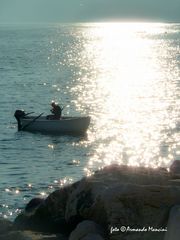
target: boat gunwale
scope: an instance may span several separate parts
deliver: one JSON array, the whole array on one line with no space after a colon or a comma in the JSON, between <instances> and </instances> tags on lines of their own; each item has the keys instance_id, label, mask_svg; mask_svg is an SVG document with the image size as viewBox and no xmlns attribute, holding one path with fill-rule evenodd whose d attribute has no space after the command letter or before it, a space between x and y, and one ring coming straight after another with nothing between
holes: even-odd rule
<instances>
[{"instance_id":1,"label":"boat gunwale","mask_svg":"<svg viewBox=\"0 0 180 240\"><path fill-rule=\"evenodd\" d=\"M86 119L90 121L90 116L84 116L82 117L63 117L59 119L48 119L45 117L41 117L35 120L35 122L60 122L69 121L80 120L84 120ZM22 121L32 121L38 116L32 116L34 117L30 116L32 117L27 117L19 119Z\"/></svg>"}]
</instances>

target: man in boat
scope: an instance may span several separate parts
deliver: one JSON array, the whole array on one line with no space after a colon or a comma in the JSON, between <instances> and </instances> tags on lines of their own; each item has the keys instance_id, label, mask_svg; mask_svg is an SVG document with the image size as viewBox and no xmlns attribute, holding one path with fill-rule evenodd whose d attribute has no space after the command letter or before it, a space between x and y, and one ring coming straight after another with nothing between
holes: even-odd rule
<instances>
[{"instance_id":1,"label":"man in boat","mask_svg":"<svg viewBox=\"0 0 180 240\"><path fill-rule=\"evenodd\" d=\"M47 119L58 120L62 117L61 116L63 108L61 108L58 104L53 101L52 100L51 107L52 105L52 109L50 110L53 115L49 115L48 114Z\"/></svg>"}]
</instances>

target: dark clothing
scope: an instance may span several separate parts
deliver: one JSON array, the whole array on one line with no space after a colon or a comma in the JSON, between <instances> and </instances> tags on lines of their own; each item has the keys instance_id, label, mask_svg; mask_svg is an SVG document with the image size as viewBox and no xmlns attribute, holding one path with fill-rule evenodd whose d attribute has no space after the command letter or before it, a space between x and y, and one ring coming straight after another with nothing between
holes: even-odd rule
<instances>
[{"instance_id":1,"label":"dark clothing","mask_svg":"<svg viewBox=\"0 0 180 240\"><path fill-rule=\"evenodd\" d=\"M62 112L63 108L62 106L62 108L58 105L53 102L51 105L52 107L52 109L50 110L53 115L49 115L48 114L47 119L52 120L59 120L61 117Z\"/></svg>"},{"instance_id":2,"label":"dark clothing","mask_svg":"<svg viewBox=\"0 0 180 240\"><path fill-rule=\"evenodd\" d=\"M54 117L60 118L61 116L62 110L60 106L58 105L54 105L52 109L51 108L51 112L56 116Z\"/></svg>"}]
</instances>

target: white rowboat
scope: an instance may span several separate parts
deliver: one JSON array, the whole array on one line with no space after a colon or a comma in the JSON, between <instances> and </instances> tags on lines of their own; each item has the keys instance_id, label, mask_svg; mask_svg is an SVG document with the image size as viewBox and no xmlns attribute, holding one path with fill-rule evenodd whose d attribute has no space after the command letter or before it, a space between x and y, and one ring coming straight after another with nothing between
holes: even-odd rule
<instances>
[{"instance_id":1,"label":"white rowboat","mask_svg":"<svg viewBox=\"0 0 180 240\"><path fill-rule=\"evenodd\" d=\"M23 111L19 110L17 110L14 115L17 120L18 124L18 130L28 131L33 132L39 132L47 134L76 134L80 135L85 134L87 130L90 123L90 118L89 116L81 117L62 117L59 119L55 119L51 120L46 118L48 117L41 116L42 114L38 116L26 116L26 115Z\"/></svg>"}]
</instances>

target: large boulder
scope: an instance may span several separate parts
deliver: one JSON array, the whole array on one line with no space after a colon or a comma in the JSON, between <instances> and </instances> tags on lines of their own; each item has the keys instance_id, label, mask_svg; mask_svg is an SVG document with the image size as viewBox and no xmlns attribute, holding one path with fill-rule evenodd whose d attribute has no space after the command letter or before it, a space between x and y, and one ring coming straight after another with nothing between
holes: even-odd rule
<instances>
[{"instance_id":1,"label":"large boulder","mask_svg":"<svg viewBox=\"0 0 180 240\"><path fill-rule=\"evenodd\" d=\"M78 224L75 230L71 232L69 239L70 240L79 240L90 239L90 237L94 240L103 240L104 233L103 229L99 225L92 221L86 220L87 221L82 221L82 222Z\"/></svg>"},{"instance_id":2,"label":"large boulder","mask_svg":"<svg viewBox=\"0 0 180 240\"><path fill-rule=\"evenodd\" d=\"M172 207L169 218L168 222L167 229L168 230L165 235L165 239L163 240L179 240L180 238L180 205L176 205Z\"/></svg>"},{"instance_id":3,"label":"large boulder","mask_svg":"<svg viewBox=\"0 0 180 240\"><path fill-rule=\"evenodd\" d=\"M88 178L80 181L78 187L70 194L66 207L66 215L65 215L67 222L76 216L81 216L82 218L94 221L102 226L106 230L106 234L112 239L125 239L129 236L135 239L144 239L144 237L151 239L156 235L156 239L163 239L165 228L167 224L169 211L172 205L180 203L180 186L171 186L171 179L167 170L161 168L157 169L142 168L136 168L124 166L112 165L113 166L107 167ZM141 232L140 234L135 232L121 232L119 229L123 226L140 229L144 227L148 228L148 232ZM117 228L117 231L110 233L112 227Z\"/></svg>"},{"instance_id":4,"label":"large boulder","mask_svg":"<svg viewBox=\"0 0 180 240\"><path fill-rule=\"evenodd\" d=\"M172 162L172 165L171 163L169 170L170 168L171 177L174 178L179 178L180 180L180 160L176 160Z\"/></svg>"},{"instance_id":5,"label":"large boulder","mask_svg":"<svg viewBox=\"0 0 180 240\"><path fill-rule=\"evenodd\" d=\"M15 229L26 230L30 229L31 230L35 231L52 232L56 232L54 233L60 232L65 233L69 232L69 227L66 222L65 218L65 214L66 204L69 192L68 191L69 187L67 187L57 190L52 193L45 199L41 201L36 199L30 201L27 205L24 211L15 219L14 224Z\"/></svg>"},{"instance_id":6,"label":"large boulder","mask_svg":"<svg viewBox=\"0 0 180 240\"><path fill-rule=\"evenodd\" d=\"M67 239L64 235L60 234L48 234L35 232L29 231L25 231L15 230L13 227L13 223L9 220L2 218L0 218L0 240L67 240Z\"/></svg>"},{"instance_id":7,"label":"large boulder","mask_svg":"<svg viewBox=\"0 0 180 240\"><path fill-rule=\"evenodd\" d=\"M44 201L36 201L29 203L24 212L16 218L14 225L17 229L30 229L34 231L39 231L57 233L62 233L67 236L71 234L73 240L73 234L78 234L79 228L72 232L81 221L85 220L89 220L99 224L104 231L104 239L117 240L125 240L142 239L149 240L153 239L162 240L164 236L167 225L169 213L172 206L180 203L180 182L172 183L172 174L163 168L154 169L142 167L132 167L115 165L111 165L94 173L92 176L84 178L77 182L64 188L58 190L52 193ZM92 228L84 238L89 239L93 234L98 239L102 238L101 234L95 233ZM122 226L127 229L122 231Z\"/></svg>"},{"instance_id":8,"label":"large boulder","mask_svg":"<svg viewBox=\"0 0 180 240\"><path fill-rule=\"evenodd\" d=\"M11 229L12 231L13 223L12 222L6 219L2 218L0 218L0 234L3 234L9 232Z\"/></svg>"},{"instance_id":9,"label":"large boulder","mask_svg":"<svg viewBox=\"0 0 180 240\"><path fill-rule=\"evenodd\" d=\"M102 196L109 193L114 187L121 186L119 189L120 191L123 183L123 186L128 183L139 185L167 185L169 179L169 175L167 171L163 169L159 169L137 168L115 165L111 165L113 166L106 167L102 170L97 172L89 178L83 179L80 181L78 185L72 192L69 196L68 201L66 207L66 215L65 215L67 222L77 215L87 219L91 219L91 217L97 222L103 225L107 225L107 211L103 208L105 208L105 202ZM101 211L98 211L100 206Z\"/></svg>"}]
</instances>

